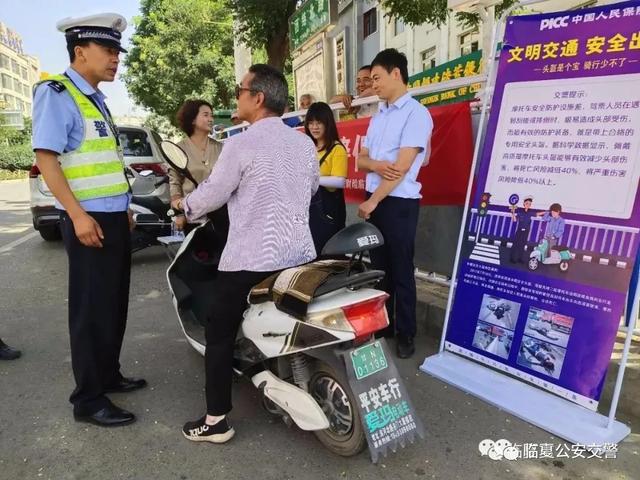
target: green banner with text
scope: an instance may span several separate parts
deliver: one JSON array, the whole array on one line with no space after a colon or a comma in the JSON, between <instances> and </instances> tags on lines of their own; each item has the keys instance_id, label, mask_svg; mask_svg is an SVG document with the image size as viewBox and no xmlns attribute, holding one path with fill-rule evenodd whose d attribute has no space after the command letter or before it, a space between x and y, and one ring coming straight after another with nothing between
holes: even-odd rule
<instances>
[{"instance_id":1,"label":"green banner with text","mask_svg":"<svg viewBox=\"0 0 640 480\"><path fill-rule=\"evenodd\" d=\"M409 78L409 87L413 88L431 85L444 82L455 79L474 76L482 73L482 51L476 51L418 74L414 75ZM479 83L424 95L414 97L425 106L431 106L473 99L478 91L482 88Z\"/></svg>"}]
</instances>

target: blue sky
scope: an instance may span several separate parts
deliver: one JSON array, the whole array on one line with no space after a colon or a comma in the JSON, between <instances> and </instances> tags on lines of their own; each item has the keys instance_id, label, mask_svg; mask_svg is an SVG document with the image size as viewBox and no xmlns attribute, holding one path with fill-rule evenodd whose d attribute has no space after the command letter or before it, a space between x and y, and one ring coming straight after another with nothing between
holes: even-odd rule
<instances>
[{"instance_id":1,"label":"blue sky","mask_svg":"<svg viewBox=\"0 0 640 480\"><path fill-rule=\"evenodd\" d=\"M42 72L61 73L68 65L68 55L66 51L64 36L54 27L57 21L65 17L74 17L103 12L113 12L121 14L127 19L129 26L123 34L123 43L126 47L133 32L132 17L139 15L139 0L104 0L100 2L93 2L85 0L0 0L0 20L22 37L24 52L39 57ZM113 83L102 83L100 87L108 98L107 102L114 115L144 115L143 110L136 108L133 102L128 96L125 85L118 78L123 69L121 65L118 76Z\"/></svg>"}]
</instances>

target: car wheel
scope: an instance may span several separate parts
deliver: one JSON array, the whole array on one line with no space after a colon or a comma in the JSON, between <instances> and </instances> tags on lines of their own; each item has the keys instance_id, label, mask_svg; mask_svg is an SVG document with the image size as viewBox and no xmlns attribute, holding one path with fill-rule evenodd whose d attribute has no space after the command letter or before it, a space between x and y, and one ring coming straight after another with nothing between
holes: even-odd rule
<instances>
[{"instance_id":1,"label":"car wheel","mask_svg":"<svg viewBox=\"0 0 640 480\"><path fill-rule=\"evenodd\" d=\"M56 225L49 225L47 226L41 226L38 230L42 238L46 241L58 241L62 239L60 228Z\"/></svg>"}]
</instances>

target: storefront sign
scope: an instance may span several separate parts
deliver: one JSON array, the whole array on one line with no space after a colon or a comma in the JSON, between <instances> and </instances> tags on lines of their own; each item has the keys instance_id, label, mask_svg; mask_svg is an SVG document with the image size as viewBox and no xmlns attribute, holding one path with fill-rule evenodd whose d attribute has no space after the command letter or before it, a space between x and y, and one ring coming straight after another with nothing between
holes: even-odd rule
<instances>
[{"instance_id":1,"label":"storefront sign","mask_svg":"<svg viewBox=\"0 0 640 480\"><path fill-rule=\"evenodd\" d=\"M295 12L290 18L289 23L290 46L292 51L297 49L313 36L330 24L331 19L330 10L330 0L306 0Z\"/></svg>"},{"instance_id":2,"label":"storefront sign","mask_svg":"<svg viewBox=\"0 0 640 480\"><path fill-rule=\"evenodd\" d=\"M455 79L473 76L482 73L482 51L476 51L449 62L410 77L409 82L410 88L427 86ZM425 106L430 106L473 99L481 89L482 85L478 83L458 88L415 97Z\"/></svg>"}]
</instances>

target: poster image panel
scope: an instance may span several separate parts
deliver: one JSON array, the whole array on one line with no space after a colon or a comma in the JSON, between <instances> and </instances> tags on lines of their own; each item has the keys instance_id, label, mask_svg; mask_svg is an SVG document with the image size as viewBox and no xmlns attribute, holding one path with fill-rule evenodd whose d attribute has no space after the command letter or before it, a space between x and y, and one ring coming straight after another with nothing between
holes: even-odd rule
<instances>
[{"instance_id":1,"label":"poster image panel","mask_svg":"<svg viewBox=\"0 0 640 480\"><path fill-rule=\"evenodd\" d=\"M528 312L527 321L524 334L529 336L559 346L566 348L568 344L574 320L573 318L555 313L535 307L531 307Z\"/></svg>"},{"instance_id":2,"label":"poster image panel","mask_svg":"<svg viewBox=\"0 0 640 480\"><path fill-rule=\"evenodd\" d=\"M566 354L566 349L535 338L524 336L518 356L517 364L527 369L530 369L557 379L560 377Z\"/></svg>"},{"instance_id":3,"label":"poster image panel","mask_svg":"<svg viewBox=\"0 0 640 480\"><path fill-rule=\"evenodd\" d=\"M499 357L507 359L509 356L513 340L513 331L502 328L482 321L478 321L473 341L473 347Z\"/></svg>"},{"instance_id":4,"label":"poster image panel","mask_svg":"<svg viewBox=\"0 0 640 480\"><path fill-rule=\"evenodd\" d=\"M510 330L514 330L518 318L520 307L519 303L494 296L486 293L483 297L478 318L479 320L493 324Z\"/></svg>"}]
</instances>

